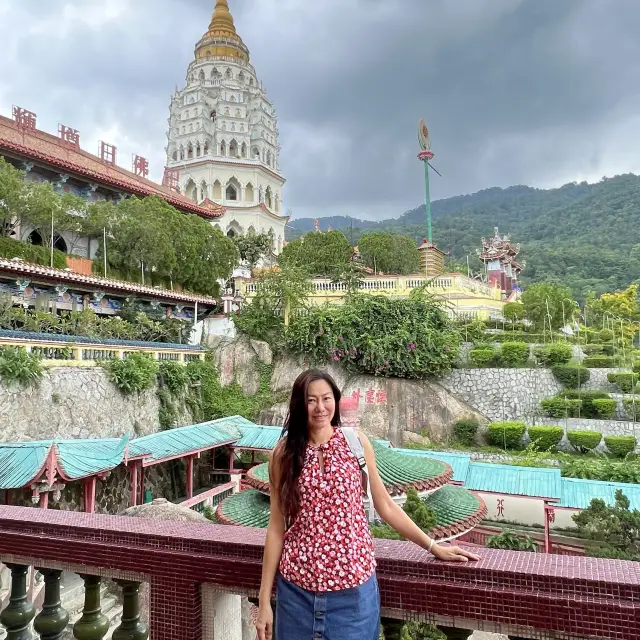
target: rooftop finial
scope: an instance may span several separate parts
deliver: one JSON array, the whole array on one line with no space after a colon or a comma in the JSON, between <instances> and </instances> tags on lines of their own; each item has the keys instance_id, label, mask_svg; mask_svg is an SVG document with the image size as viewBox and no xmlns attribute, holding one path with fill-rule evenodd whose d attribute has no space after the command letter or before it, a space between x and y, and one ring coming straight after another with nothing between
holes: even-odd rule
<instances>
[{"instance_id":1,"label":"rooftop finial","mask_svg":"<svg viewBox=\"0 0 640 640\"><path fill-rule=\"evenodd\" d=\"M233 32L235 35L236 31L234 21L229 9L228 0L217 0L211 23L210 22L209 31L227 30Z\"/></svg>"}]
</instances>

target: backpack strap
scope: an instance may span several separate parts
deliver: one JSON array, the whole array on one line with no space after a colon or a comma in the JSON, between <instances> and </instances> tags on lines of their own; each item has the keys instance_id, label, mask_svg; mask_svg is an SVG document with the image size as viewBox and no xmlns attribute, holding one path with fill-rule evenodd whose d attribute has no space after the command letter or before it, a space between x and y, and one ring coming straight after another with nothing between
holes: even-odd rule
<instances>
[{"instance_id":1,"label":"backpack strap","mask_svg":"<svg viewBox=\"0 0 640 640\"><path fill-rule=\"evenodd\" d=\"M364 447L356 430L351 427L342 427L342 431L352 453L357 460L362 472L363 478L363 489L365 490L368 502L367 515L370 522L374 522L375 511L371 492L368 469L365 456Z\"/></svg>"}]
</instances>

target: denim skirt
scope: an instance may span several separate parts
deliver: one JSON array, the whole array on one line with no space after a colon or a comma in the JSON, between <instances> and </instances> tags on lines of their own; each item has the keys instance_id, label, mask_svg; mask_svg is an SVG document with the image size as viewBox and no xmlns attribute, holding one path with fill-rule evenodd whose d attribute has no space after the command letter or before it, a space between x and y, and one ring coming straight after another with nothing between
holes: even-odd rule
<instances>
[{"instance_id":1,"label":"denim skirt","mask_svg":"<svg viewBox=\"0 0 640 640\"><path fill-rule=\"evenodd\" d=\"M275 626L274 640L378 640L380 620L380 599L377 580L375 573L366 583L354 588L326 593L311 593L291 583L278 574L277 579Z\"/></svg>"}]
</instances>

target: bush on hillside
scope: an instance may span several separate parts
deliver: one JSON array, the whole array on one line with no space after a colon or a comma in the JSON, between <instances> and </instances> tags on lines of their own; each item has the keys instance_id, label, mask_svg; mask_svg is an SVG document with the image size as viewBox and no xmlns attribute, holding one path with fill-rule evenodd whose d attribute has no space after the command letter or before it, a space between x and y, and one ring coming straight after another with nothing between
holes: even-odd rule
<instances>
[{"instance_id":1,"label":"bush on hillside","mask_svg":"<svg viewBox=\"0 0 640 640\"><path fill-rule=\"evenodd\" d=\"M600 344L586 344L581 346L581 350L586 356L599 355L604 355L604 345Z\"/></svg>"},{"instance_id":2,"label":"bush on hillside","mask_svg":"<svg viewBox=\"0 0 640 640\"><path fill-rule=\"evenodd\" d=\"M571 445L577 450L584 453L594 450L600 443L602 439L602 435L600 432L590 431L567 431L567 437Z\"/></svg>"},{"instance_id":3,"label":"bush on hillside","mask_svg":"<svg viewBox=\"0 0 640 640\"><path fill-rule=\"evenodd\" d=\"M460 334L448 316L440 301L422 289L415 289L407 299L402 299L364 294L354 294L345 305L311 306L303 316L296 316L286 331L286 348L295 355L303 356L312 363L341 363L347 371L378 376L418 379L447 374L458 358L460 343Z\"/></svg>"},{"instance_id":4,"label":"bush on hillside","mask_svg":"<svg viewBox=\"0 0 640 640\"><path fill-rule=\"evenodd\" d=\"M472 418L465 418L457 421L454 425L453 430L455 439L458 443L468 445L474 445L479 425L478 419Z\"/></svg>"},{"instance_id":5,"label":"bush on hillside","mask_svg":"<svg viewBox=\"0 0 640 640\"><path fill-rule=\"evenodd\" d=\"M589 356L583 359L583 366L590 368L611 368L615 367L615 358L612 356L598 355Z\"/></svg>"},{"instance_id":6,"label":"bush on hillside","mask_svg":"<svg viewBox=\"0 0 640 640\"><path fill-rule=\"evenodd\" d=\"M613 331L610 329L603 329L599 331L599 338L602 343L608 343L612 341L613 341L614 335Z\"/></svg>"},{"instance_id":7,"label":"bush on hillside","mask_svg":"<svg viewBox=\"0 0 640 640\"><path fill-rule=\"evenodd\" d=\"M51 250L44 246L35 245L27 242L23 242L4 237L0 237L0 256L7 259L20 258L25 262L46 266L51 266ZM67 254L58 250L54 249L53 255L54 259L53 264L54 268L63 269L67 268Z\"/></svg>"},{"instance_id":8,"label":"bush on hillside","mask_svg":"<svg viewBox=\"0 0 640 640\"><path fill-rule=\"evenodd\" d=\"M571 417L575 417L579 415L582 405L582 400L578 399L570 399L559 396L550 398L541 400L541 407L545 415L549 417L560 418Z\"/></svg>"},{"instance_id":9,"label":"bush on hillside","mask_svg":"<svg viewBox=\"0 0 640 640\"><path fill-rule=\"evenodd\" d=\"M637 445L637 439L633 436L605 436L604 441L609 452L616 457L620 458L624 458L629 454L633 453Z\"/></svg>"},{"instance_id":10,"label":"bush on hillside","mask_svg":"<svg viewBox=\"0 0 640 640\"><path fill-rule=\"evenodd\" d=\"M539 451L548 451L554 448L559 444L563 437L564 431L562 427L554 426L532 426L528 428L528 434L532 443L534 443L536 447Z\"/></svg>"},{"instance_id":11,"label":"bush on hillside","mask_svg":"<svg viewBox=\"0 0 640 640\"><path fill-rule=\"evenodd\" d=\"M102 363L107 372L109 380L125 394L139 393L153 387L156 381L156 377L159 367L158 362L145 353L134 352L121 359L109 360Z\"/></svg>"},{"instance_id":12,"label":"bush on hillside","mask_svg":"<svg viewBox=\"0 0 640 640\"><path fill-rule=\"evenodd\" d=\"M640 374L640 360L636 360L633 365L632 368L634 373L639 374Z\"/></svg>"},{"instance_id":13,"label":"bush on hillside","mask_svg":"<svg viewBox=\"0 0 640 640\"><path fill-rule=\"evenodd\" d=\"M25 348L21 347L6 347L0 349L0 379L6 383L16 382L25 387L36 384L42 376L41 358L35 354L27 352Z\"/></svg>"},{"instance_id":14,"label":"bush on hillside","mask_svg":"<svg viewBox=\"0 0 640 640\"><path fill-rule=\"evenodd\" d=\"M547 367L551 367L555 365L566 364L572 359L572 350L571 345L563 343L557 343L548 345L540 346L534 348L534 355L540 366Z\"/></svg>"},{"instance_id":15,"label":"bush on hillside","mask_svg":"<svg viewBox=\"0 0 640 640\"><path fill-rule=\"evenodd\" d=\"M623 403L624 409L628 416L629 420L636 421L640 421L640 398L624 398Z\"/></svg>"},{"instance_id":16,"label":"bush on hillside","mask_svg":"<svg viewBox=\"0 0 640 640\"><path fill-rule=\"evenodd\" d=\"M616 482L640 484L640 465L635 461L622 461L614 460L604 457L593 458L592 457L581 459L573 459L563 463L561 471L563 477L595 480L607 482Z\"/></svg>"},{"instance_id":17,"label":"bush on hillside","mask_svg":"<svg viewBox=\"0 0 640 640\"><path fill-rule=\"evenodd\" d=\"M611 399L610 395L602 391L590 390L576 390L566 389L558 395L570 399L578 399L582 401L579 417L590 418L596 418L600 417L596 408L593 404L593 401L599 399Z\"/></svg>"},{"instance_id":18,"label":"bush on hillside","mask_svg":"<svg viewBox=\"0 0 640 640\"><path fill-rule=\"evenodd\" d=\"M552 368L552 372L556 379L567 388L574 389L578 388L589 380L590 376L590 370L584 366L568 364L563 364L561 365L554 365Z\"/></svg>"},{"instance_id":19,"label":"bush on hillside","mask_svg":"<svg viewBox=\"0 0 640 640\"><path fill-rule=\"evenodd\" d=\"M511 342L520 342L528 344L538 344L544 341L545 337L541 334L537 334L533 333L505 331L504 333L489 334L485 334L485 337L488 341L500 343Z\"/></svg>"},{"instance_id":20,"label":"bush on hillside","mask_svg":"<svg viewBox=\"0 0 640 640\"><path fill-rule=\"evenodd\" d=\"M616 411L617 405L617 400L613 399L608 399L596 399L592 400L592 403L595 408L598 417L602 419L611 419L614 415Z\"/></svg>"},{"instance_id":21,"label":"bush on hillside","mask_svg":"<svg viewBox=\"0 0 640 640\"><path fill-rule=\"evenodd\" d=\"M506 449L513 449L519 446L526 430L526 426L524 422L518 421L505 421L501 422L493 422L488 425L488 439L490 444Z\"/></svg>"},{"instance_id":22,"label":"bush on hillside","mask_svg":"<svg viewBox=\"0 0 640 640\"><path fill-rule=\"evenodd\" d=\"M529 345L521 342L509 342L501 344L500 357L502 366L507 367L517 367L525 365L528 361L529 357Z\"/></svg>"},{"instance_id":23,"label":"bush on hillside","mask_svg":"<svg viewBox=\"0 0 640 640\"><path fill-rule=\"evenodd\" d=\"M623 394L628 394L632 393L634 389L639 377L637 373L623 372L616 373L608 373L607 378L610 383L618 385Z\"/></svg>"},{"instance_id":24,"label":"bush on hillside","mask_svg":"<svg viewBox=\"0 0 640 640\"><path fill-rule=\"evenodd\" d=\"M493 367L497 365L499 357L498 352L491 348L483 348L481 349L472 349L469 353L469 360L475 367L484 368Z\"/></svg>"}]
</instances>

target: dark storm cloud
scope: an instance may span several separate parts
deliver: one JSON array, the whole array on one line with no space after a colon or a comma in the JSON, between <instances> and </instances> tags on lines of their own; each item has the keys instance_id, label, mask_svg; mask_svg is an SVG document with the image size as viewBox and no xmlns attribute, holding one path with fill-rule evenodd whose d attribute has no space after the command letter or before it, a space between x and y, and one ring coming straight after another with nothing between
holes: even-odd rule
<instances>
[{"instance_id":1,"label":"dark storm cloud","mask_svg":"<svg viewBox=\"0 0 640 640\"><path fill-rule=\"evenodd\" d=\"M436 166L445 177L432 180L433 197L444 197L496 185L520 183L547 186L640 169L635 148L640 128L640 41L640 3L631 0L328 0L229 0L239 31L252 52L252 61L277 108L283 149L281 163L288 179L285 204L298 216L342 213L372 217L396 215L422 201L421 167L417 160L416 128L419 117L426 116L432 135ZM96 150L98 137L118 143L123 166L134 151L150 157L155 179L161 176L170 95L176 85L182 85L195 44L208 25L214 0L4 0L0 5L0 40L7 48L0 62L0 110L6 116L13 102L37 111L41 128L54 131L59 120L81 129L85 149Z\"/></svg>"}]
</instances>

